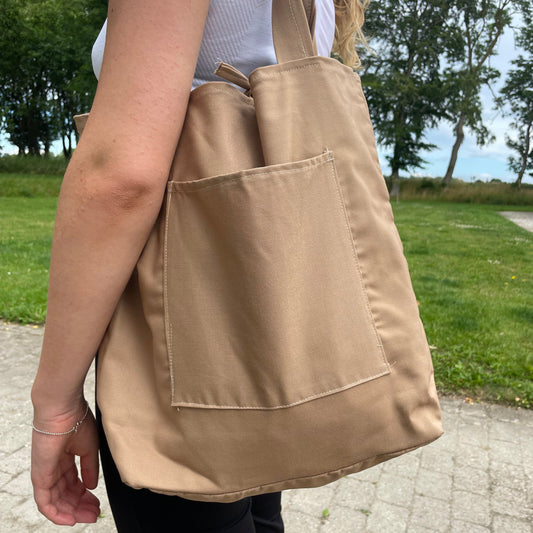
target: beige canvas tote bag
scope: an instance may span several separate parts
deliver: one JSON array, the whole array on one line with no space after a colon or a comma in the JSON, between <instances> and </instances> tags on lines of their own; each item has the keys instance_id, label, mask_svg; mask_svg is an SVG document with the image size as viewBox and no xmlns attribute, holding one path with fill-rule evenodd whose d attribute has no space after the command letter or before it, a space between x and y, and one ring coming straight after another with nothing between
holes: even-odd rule
<instances>
[{"instance_id":1,"label":"beige canvas tote bag","mask_svg":"<svg viewBox=\"0 0 533 533\"><path fill-rule=\"evenodd\" d=\"M192 91L162 210L99 348L98 401L111 452L125 484L196 500L226 502L257 494L291 488L320 486L432 442L443 433L429 350L378 160L372 127L359 76L333 58L317 57L303 0L273 0L273 32L278 64L257 69L247 78L228 65L221 64L219 74L245 88L245 92L224 81L206 83ZM86 115L77 118L82 130Z\"/></svg>"}]
</instances>

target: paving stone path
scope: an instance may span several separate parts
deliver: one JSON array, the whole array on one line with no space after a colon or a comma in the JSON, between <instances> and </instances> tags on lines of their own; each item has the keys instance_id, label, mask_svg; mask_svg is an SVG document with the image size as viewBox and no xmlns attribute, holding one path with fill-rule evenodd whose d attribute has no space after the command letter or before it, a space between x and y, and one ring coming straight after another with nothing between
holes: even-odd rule
<instances>
[{"instance_id":1,"label":"paving stone path","mask_svg":"<svg viewBox=\"0 0 533 533\"><path fill-rule=\"evenodd\" d=\"M321 488L285 491L283 495L283 512L287 533L356 533L360 532L393 533L399 532L418 533L442 532L451 533L532 533L533 513L533 411L482 404L469 404L457 399L442 398L445 435L429 446ZM37 511L33 503L29 472L31 425L32 414L29 391L35 373L43 329L0 323L0 396L2 408L0 423L0 532L58 532L67 530L47 522ZM68 531L113 533L115 530L102 479L96 493L101 500L103 515L94 525L78 525ZM95 381L91 376L87 384L87 398L92 399Z\"/></svg>"},{"instance_id":2,"label":"paving stone path","mask_svg":"<svg viewBox=\"0 0 533 533\"><path fill-rule=\"evenodd\" d=\"M533 211L503 211L499 213L521 227L533 233Z\"/></svg>"}]
</instances>

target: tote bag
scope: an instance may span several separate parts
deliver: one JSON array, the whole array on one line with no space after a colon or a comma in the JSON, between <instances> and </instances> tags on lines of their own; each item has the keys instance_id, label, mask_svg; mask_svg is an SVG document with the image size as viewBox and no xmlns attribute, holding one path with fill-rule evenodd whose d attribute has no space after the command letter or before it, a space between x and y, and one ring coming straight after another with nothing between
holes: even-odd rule
<instances>
[{"instance_id":1,"label":"tote bag","mask_svg":"<svg viewBox=\"0 0 533 533\"><path fill-rule=\"evenodd\" d=\"M316 56L312 34L314 7L299 0L273 0L273 34L278 64L255 69L248 78L223 63L218 73L245 88L245 93L225 81L206 83L192 91L161 212L98 349L97 396L110 449L123 481L130 486L202 501L231 502L247 496L290 488L320 486L431 442L443 433L430 354L379 163L370 118L358 75L335 59ZM87 115L77 117L80 131Z\"/></svg>"}]
</instances>

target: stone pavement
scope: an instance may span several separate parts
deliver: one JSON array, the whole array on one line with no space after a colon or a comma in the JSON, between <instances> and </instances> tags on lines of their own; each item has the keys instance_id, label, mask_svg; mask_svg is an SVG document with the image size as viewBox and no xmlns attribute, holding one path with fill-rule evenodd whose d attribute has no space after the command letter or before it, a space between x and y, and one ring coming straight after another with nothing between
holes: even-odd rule
<instances>
[{"instance_id":1,"label":"stone pavement","mask_svg":"<svg viewBox=\"0 0 533 533\"><path fill-rule=\"evenodd\" d=\"M521 227L533 233L533 211L501 211L500 214Z\"/></svg>"},{"instance_id":2,"label":"stone pavement","mask_svg":"<svg viewBox=\"0 0 533 533\"><path fill-rule=\"evenodd\" d=\"M452 533L531 533L533 518L533 411L482 404L469 404L457 399L442 398L445 435L429 446L321 488L285 491L283 495L283 504L286 533L350 533L365 532L388 533L404 532L413 533L447 532ZM0 323L0 394L2 409L0 425L0 532L56 532L66 530L47 522L34 508L29 475L31 420L30 386L36 369L43 328ZM77 525L71 530L77 532L115 532L102 481L95 492L101 500L103 516L95 525ZM95 380L89 379L87 386L87 398L91 399Z\"/></svg>"}]
</instances>

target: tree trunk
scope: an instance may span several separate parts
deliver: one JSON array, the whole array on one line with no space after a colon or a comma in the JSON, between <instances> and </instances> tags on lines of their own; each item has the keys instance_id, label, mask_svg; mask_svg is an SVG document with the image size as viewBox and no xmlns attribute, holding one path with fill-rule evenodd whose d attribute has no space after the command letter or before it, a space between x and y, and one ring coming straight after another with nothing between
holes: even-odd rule
<instances>
[{"instance_id":1,"label":"tree trunk","mask_svg":"<svg viewBox=\"0 0 533 533\"><path fill-rule=\"evenodd\" d=\"M522 153L522 164L515 184L520 190L521 186L523 177L527 168L528 161L530 149L530 144L531 132L533 124L530 122L527 126L525 137L525 144L524 149Z\"/></svg>"},{"instance_id":2,"label":"tree trunk","mask_svg":"<svg viewBox=\"0 0 533 533\"><path fill-rule=\"evenodd\" d=\"M452 151L450 160L448 168L442 182L445 187L448 187L451 182L453 175L458 156L458 152L461 145L464 140L464 130L465 114L461 113L458 121L454 129L455 134L456 138Z\"/></svg>"},{"instance_id":3,"label":"tree trunk","mask_svg":"<svg viewBox=\"0 0 533 533\"><path fill-rule=\"evenodd\" d=\"M398 140L397 139L394 146L394 150L392 160L390 161L391 169L391 173L388 185L389 185L389 194L393 189L393 188L399 179L400 161L400 149Z\"/></svg>"},{"instance_id":4,"label":"tree trunk","mask_svg":"<svg viewBox=\"0 0 533 533\"><path fill-rule=\"evenodd\" d=\"M72 144L71 133L66 134L66 133L62 135L62 137L63 153L65 158L68 160L70 158L72 150Z\"/></svg>"},{"instance_id":5,"label":"tree trunk","mask_svg":"<svg viewBox=\"0 0 533 533\"><path fill-rule=\"evenodd\" d=\"M389 194L393 194L393 190L396 194L399 184L398 185L399 178L399 168L393 166L389 181Z\"/></svg>"},{"instance_id":6,"label":"tree trunk","mask_svg":"<svg viewBox=\"0 0 533 533\"><path fill-rule=\"evenodd\" d=\"M35 119L35 114L33 109L30 109L26 117L27 143L28 153L31 155L40 155L39 135L38 132L37 123Z\"/></svg>"}]
</instances>

